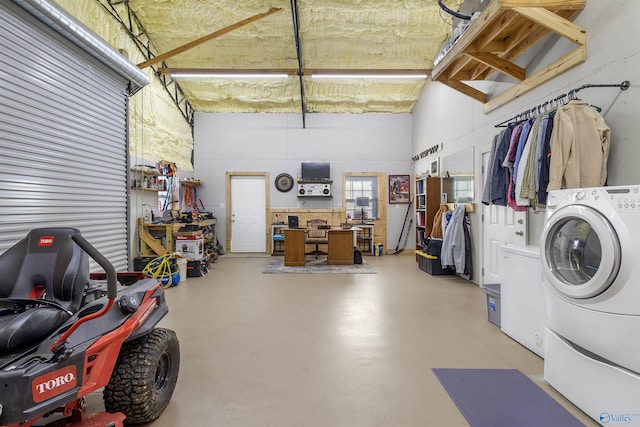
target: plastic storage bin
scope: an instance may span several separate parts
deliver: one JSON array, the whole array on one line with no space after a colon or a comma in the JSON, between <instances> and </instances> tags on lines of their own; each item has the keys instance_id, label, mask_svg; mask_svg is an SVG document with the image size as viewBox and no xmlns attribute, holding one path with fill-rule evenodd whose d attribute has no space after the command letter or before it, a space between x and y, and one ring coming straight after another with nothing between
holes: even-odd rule
<instances>
[{"instance_id":1,"label":"plastic storage bin","mask_svg":"<svg viewBox=\"0 0 640 427\"><path fill-rule=\"evenodd\" d=\"M134 271L137 272L141 272L147 264L157 258L157 254L153 256L143 256L135 257L134 260Z\"/></svg>"},{"instance_id":2,"label":"plastic storage bin","mask_svg":"<svg viewBox=\"0 0 640 427\"><path fill-rule=\"evenodd\" d=\"M187 260L187 277L200 277L205 275L208 271L208 262L204 259L200 260Z\"/></svg>"},{"instance_id":3,"label":"plastic storage bin","mask_svg":"<svg viewBox=\"0 0 640 427\"><path fill-rule=\"evenodd\" d=\"M455 274L455 270L454 270L449 267L443 268L438 257L428 255L420 251L415 251L418 256L418 265L421 270L431 275L451 275Z\"/></svg>"},{"instance_id":4,"label":"plastic storage bin","mask_svg":"<svg viewBox=\"0 0 640 427\"><path fill-rule=\"evenodd\" d=\"M381 243L375 243L373 246L373 255L376 256L382 256L384 253L384 245Z\"/></svg>"},{"instance_id":5,"label":"plastic storage bin","mask_svg":"<svg viewBox=\"0 0 640 427\"><path fill-rule=\"evenodd\" d=\"M489 321L499 327L501 326L501 309L500 288L501 284L487 284L482 286L485 292L486 301L486 305L488 320Z\"/></svg>"}]
</instances>

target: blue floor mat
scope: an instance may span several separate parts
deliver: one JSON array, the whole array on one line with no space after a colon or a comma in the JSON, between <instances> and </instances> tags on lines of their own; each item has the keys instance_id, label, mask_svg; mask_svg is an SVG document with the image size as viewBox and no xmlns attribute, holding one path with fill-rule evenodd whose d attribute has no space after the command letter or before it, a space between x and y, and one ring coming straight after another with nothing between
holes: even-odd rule
<instances>
[{"instance_id":1,"label":"blue floor mat","mask_svg":"<svg viewBox=\"0 0 640 427\"><path fill-rule=\"evenodd\" d=\"M434 368L433 371L451 398L455 403L471 427L570 427L585 426L543 390L517 369L444 369Z\"/></svg>"}]
</instances>

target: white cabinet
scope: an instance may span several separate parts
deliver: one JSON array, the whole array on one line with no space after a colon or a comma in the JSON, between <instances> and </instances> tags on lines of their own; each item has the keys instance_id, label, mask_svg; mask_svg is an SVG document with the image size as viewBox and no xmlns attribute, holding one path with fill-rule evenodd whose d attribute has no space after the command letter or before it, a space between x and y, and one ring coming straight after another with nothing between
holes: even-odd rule
<instances>
[{"instance_id":1,"label":"white cabinet","mask_svg":"<svg viewBox=\"0 0 640 427\"><path fill-rule=\"evenodd\" d=\"M542 281L542 267L538 246L521 246L507 245L500 248L501 293L501 330L506 334L540 356L544 358L545 314L545 302Z\"/></svg>"}]
</instances>

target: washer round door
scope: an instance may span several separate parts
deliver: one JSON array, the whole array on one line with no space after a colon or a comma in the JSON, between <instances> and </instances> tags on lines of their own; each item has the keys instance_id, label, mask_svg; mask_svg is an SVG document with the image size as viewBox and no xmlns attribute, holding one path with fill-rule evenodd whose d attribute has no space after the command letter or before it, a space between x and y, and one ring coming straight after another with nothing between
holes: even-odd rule
<instances>
[{"instance_id":1,"label":"washer round door","mask_svg":"<svg viewBox=\"0 0 640 427\"><path fill-rule=\"evenodd\" d=\"M592 208L581 205L570 205L561 208L552 214L545 224L541 238L544 246L541 255L544 273L550 284L560 293L571 298L581 299L594 297L602 293L612 285L620 269L621 251L618 237L610 223L605 217Z\"/></svg>"}]
</instances>

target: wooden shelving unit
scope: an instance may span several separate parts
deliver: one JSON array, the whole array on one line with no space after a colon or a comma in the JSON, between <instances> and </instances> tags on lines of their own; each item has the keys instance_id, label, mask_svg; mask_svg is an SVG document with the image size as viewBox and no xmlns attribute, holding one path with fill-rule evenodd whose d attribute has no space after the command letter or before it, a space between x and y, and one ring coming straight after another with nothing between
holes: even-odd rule
<instances>
[{"instance_id":1,"label":"wooden shelving unit","mask_svg":"<svg viewBox=\"0 0 640 427\"><path fill-rule=\"evenodd\" d=\"M572 22L585 6L587 0L492 0L479 17L457 41L450 50L432 71L432 78L484 103L484 112L487 113L529 91L586 60L586 31ZM578 46L574 50L529 77L526 70L512 62L549 34L556 34L569 40ZM463 82L486 80L498 72L514 78L520 83L489 100L485 93Z\"/></svg>"},{"instance_id":2,"label":"wooden shelving unit","mask_svg":"<svg viewBox=\"0 0 640 427\"><path fill-rule=\"evenodd\" d=\"M356 245L360 250L363 255L373 255L374 235L374 224L365 224L353 223L353 227L357 228L356 233Z\"/></svg>"},{"instance_id":3,"label":"wooden shelving unit","mask_svg":"<svg viewBox=\"0 0 640 427\"><path fill-rule=\"evenodd\" d=\"M140 241L140 256L159 256L173 253L175 250L175 233L179 231L187 223L171 223L165 224L159 223L157 224L145 223L142 218L138 218L138 233ZM216 242L215 227L217 223L217 219L208 219L187 224L189 225L196 225L202 230L209 228L205 241L210 242ZM164 241L164 246L158 242L158 238Z\"/></svg>"}]
</instances>

